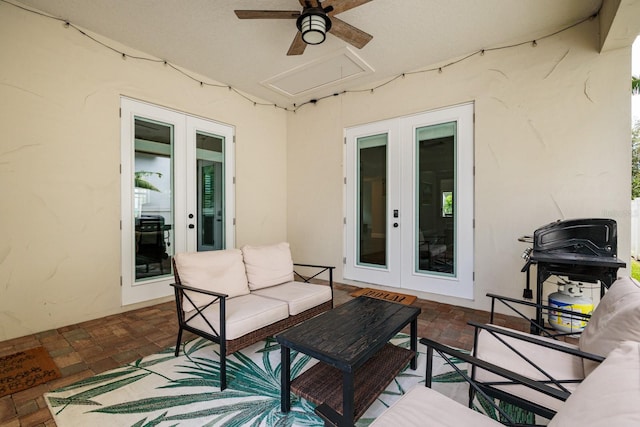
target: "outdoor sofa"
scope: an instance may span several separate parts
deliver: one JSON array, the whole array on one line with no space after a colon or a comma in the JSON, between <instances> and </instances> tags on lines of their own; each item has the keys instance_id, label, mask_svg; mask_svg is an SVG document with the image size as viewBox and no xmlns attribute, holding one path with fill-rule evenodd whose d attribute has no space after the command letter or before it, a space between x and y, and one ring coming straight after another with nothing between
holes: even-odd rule
<instances>
[{"instance_id":1,"label":"outdoor sofa","mask_svg":"<svg viewBox=\"0 0 640 427\"><path fill-rule=\"evenodd\" d=\"M264 246L247 246L237 249L176 254L173 259L175 282L175 296L179 325L175 354L179 354L183 330L189 331L219 344L220 348L220 389L224 390L227 386L226 369L226 356L328 310L333 307L333 267L293 263L288 242ZM328 285L309 282L327 270L330 276ZM314 271L314 275L300 275L293 267Z\"/></svg>"}]
</instances>

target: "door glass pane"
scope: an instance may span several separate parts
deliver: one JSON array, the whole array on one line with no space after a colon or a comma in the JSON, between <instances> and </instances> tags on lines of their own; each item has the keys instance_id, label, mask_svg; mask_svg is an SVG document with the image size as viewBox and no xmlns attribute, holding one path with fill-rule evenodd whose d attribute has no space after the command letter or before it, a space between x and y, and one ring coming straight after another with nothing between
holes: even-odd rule
<instances>
[{"instance_id":1,"label":"door glass pane","mask_svg":"<svg viewBox=\"0 0 640 427\"><path fill-rule=\"evenodd\" d=\"M196 136L197 187L198 230L197 251L219 250L225 248L224 226L225 222L224 191L224 137L198 132Z\"/></svg>"},{"instance_id":2,"label":"door glass pane","mask_svg":"<svg viewBox=\"0 0 640 427\"><path fill-rule=\"evenodd\" d=\"M358 244L357 261L359 265L387 266L387 134L358 138L358 195L359 199L358 212Z\"/></svg>"},{"instance_id":3,"label":"door glass pane","mask_svg":"<svg viewBox=\"0 0 640 427\"><path fill-rule=\"evenodd\" d=\"M137 281L171 274L171 260L173 244L172 229L173 222L172 177L172 162L173 126L171 125L135 117L134 201L135 237L135 277Z\"/></svg>"},{"instance_id":4,"label":"door glass pane","mask_svg":"<svg viewBox=\"0 0 640 427\"><path fill-rule=\"evenodd\" d=\"M417 262L415 268L417 272L434 272L449 275L454 275L456 266L455 252L455 202L456 198L455 185L456 122L449 122L416 129L417 193L416 197L417 203L416 258Z\"/></svg>"}]
</instances>

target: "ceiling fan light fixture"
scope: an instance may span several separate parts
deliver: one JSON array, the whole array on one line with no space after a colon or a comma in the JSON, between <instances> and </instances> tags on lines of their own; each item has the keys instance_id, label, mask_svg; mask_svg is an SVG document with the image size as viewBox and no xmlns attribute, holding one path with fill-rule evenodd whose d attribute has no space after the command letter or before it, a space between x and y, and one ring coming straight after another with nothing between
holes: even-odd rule
<instances>
[{"instance_id":1,"label":"ceiling fan light fixture","mask_svg":"<svg viewBox=\"0 0 640 427\"><path fill-rule=\"evenodd\" d=\"M302 35L303 40L306 44L315 45L323 43L326 38L326 33L331 29L331 21L323 9L317 8L308 8L303 14L299 16L296 23L298 28Z\"/></svg>"}]
</instances>

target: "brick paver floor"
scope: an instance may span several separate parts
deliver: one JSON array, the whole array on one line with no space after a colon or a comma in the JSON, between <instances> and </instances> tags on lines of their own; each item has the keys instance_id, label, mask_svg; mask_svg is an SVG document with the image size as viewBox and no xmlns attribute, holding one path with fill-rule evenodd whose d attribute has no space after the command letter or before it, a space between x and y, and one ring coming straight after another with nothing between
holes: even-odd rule
<instances>
[{"instance_id":1,"label":"brick paver floor","mask_svg":"<svg viewBox=\"0 0 640 427\"><path fill-rule=\"evenodd\" d=\"M152 306L6 341L0 343L0 357L38 346L46 347L61 372L61 378L17 393L0 398L0 427L15 427L56 426L43 397L45 393L160 351L175 344L177 325L174 301ZM458 348L471 349L473 342L473 328L467 325L467 321L489 322L489 314L485 312L418 299L413 305L423 308L418 323L418 334ZM522 330L528 330L523 320L498 314L494 323ZM336 284L334 293L336 306L351 298L348 294L357 288ZM185 332L183 339L189 340L193 335Z\"/></svg>"}]
</instances>

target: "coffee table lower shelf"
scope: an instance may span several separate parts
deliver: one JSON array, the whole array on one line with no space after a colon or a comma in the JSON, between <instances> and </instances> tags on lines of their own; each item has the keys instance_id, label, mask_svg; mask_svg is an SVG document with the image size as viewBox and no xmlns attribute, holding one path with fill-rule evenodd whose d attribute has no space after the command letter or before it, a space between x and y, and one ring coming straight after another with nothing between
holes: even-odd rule
<instances>
[{"instance_id":1,"label":"coffee table lower shelf","mask_svg":"<svg viewBox=\"0 0 640 427\"><path fill-rule=\"evenodd\" d=\"M415 353L410 350L390 344L387 344L354 373L354 421L360 418L382 392L410 361ZM318 363L292 381L290 390L297 395L317 405L325 404L341 415L343 411L343 393L342 388L343 372L331 366L322 363Z\"/></svg>"}]
</instances>

